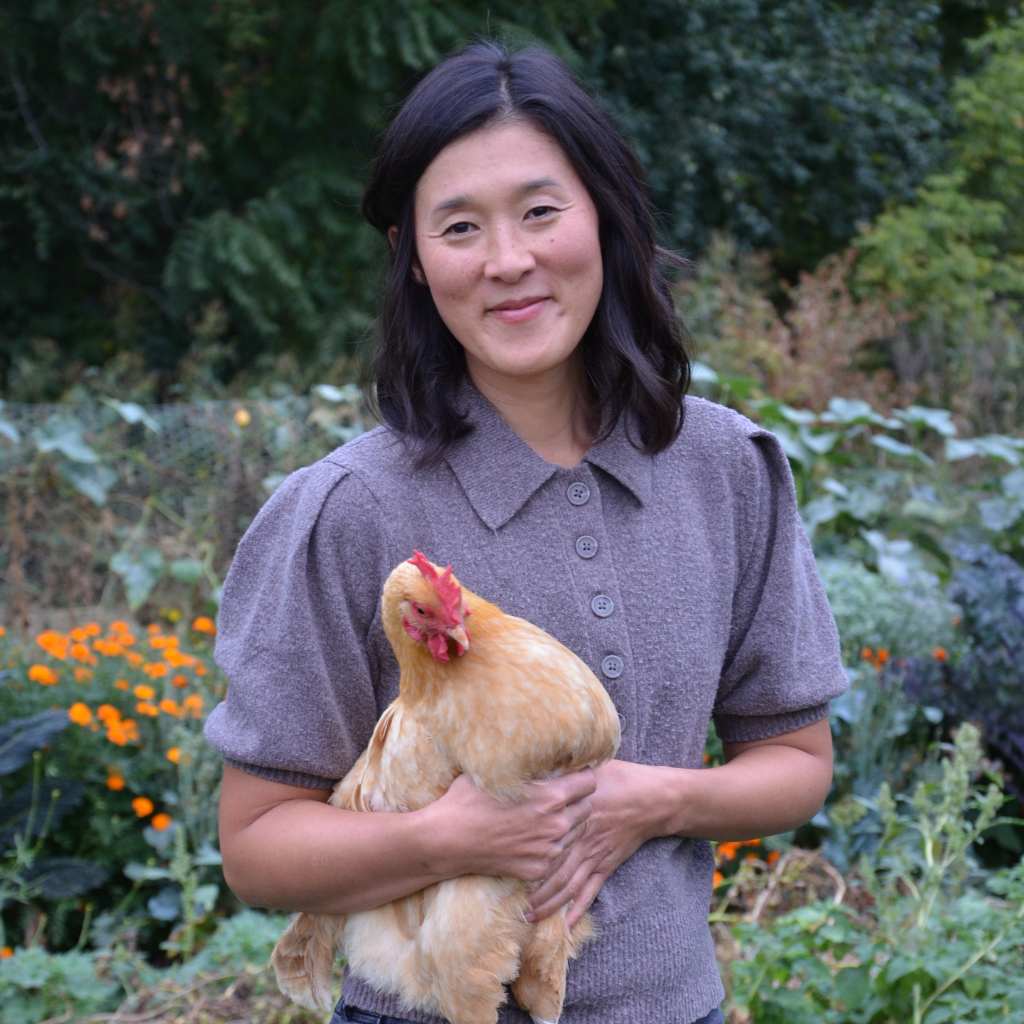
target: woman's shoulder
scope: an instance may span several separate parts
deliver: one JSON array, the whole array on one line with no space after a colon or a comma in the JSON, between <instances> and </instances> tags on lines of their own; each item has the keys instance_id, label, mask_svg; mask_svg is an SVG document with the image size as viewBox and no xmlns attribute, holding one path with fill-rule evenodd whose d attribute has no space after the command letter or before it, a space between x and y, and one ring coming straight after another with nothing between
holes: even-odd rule
<instances>
[{"instance_id":1,"label":"woman's shoulder","mask_svg":"<svg viewBox=\"0 0 1024 1024\"><path fill-rule=\"evenodd\" d=\"M683 427L672 447L673 452L684 457L705 456L723 459L742 457L751 451L751 442L759 438L774 438L770 432L744 415L731 408L703 398L687 395L684 401Z\"/></svg>"}]
</instances>

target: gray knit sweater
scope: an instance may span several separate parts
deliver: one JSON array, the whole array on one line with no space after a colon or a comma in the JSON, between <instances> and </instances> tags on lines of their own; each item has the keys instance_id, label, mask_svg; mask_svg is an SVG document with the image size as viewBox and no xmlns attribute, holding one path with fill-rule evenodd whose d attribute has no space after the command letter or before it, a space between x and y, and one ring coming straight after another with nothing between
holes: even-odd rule
<instances>
[{"instance_id":1,"label":"gray knit sweater","mask_svg":"<svg viewBox=\"0 0 1024 1024\"><path fill-rule=\"evenodd\" d=\"M398 668L382 631L377 600L388 571L418 548L437 564L451 563L465 586L551 632L580 656L606 685L621 715L623 760L700 769L710 719L724 741L757 740L797 729L827 716L828 701L846 688L835 628L799 516L790 469L777 440L747 419L714 403L687 397L684 428L672 447L653 458L635 449L622 423L572 470L546 463L515 435L488 402L468 384L461 395L475 428L435 469L413 472L402 443L388 428L377 428L287 478L263 507L240 543L223 591L215 658L229 679L228 696L210 715L205 734L230 763L275 781L327 788L346 773L370 738L376 719L398 692ZM591 909L600 933L571 965L562 1024L686 1023L705 1016L724 997L707 920L714 860L708 842L673 836L646 843L608 879ZM437 1023L349 976L345 1000L370 1011ZM529 1018L510 1005L502 1011L501 1024L529 1024Z\"/></svg>"}]
</instances>

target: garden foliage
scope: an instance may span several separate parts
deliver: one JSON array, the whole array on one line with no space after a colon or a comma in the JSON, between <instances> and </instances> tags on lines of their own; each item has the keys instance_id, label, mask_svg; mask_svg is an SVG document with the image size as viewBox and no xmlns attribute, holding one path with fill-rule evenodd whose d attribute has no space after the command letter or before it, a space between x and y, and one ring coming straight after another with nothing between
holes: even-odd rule
<instances>
[{"instance_id":1,"label":"garden foliage","mask_svg":"<svg viewBox=\"0 0 1024 1024\"><path fill-rule=\"evenodd\" d=\"M0 10L0 34L7 57L0 83L0 212L5 252L14 254L0 283L0 395L46 401L66 390L81 365L102 365L119 352L142 351L160 402L179 395L174 370L195 347L215 348L218 379L288 351L325 370L338 354L361 348L373 317L382 244L360 221L358 203L374 141L396 101L437 58L479 33L548 44L605 96L648 167L666 243L696 257L716 230L731 233L746 247L768 248L790 277L841 247L888 202L905 202L942 157L953 124L949 72L971 72L989 50L965 53L963 37L982 31L987 14L1007 21L1003 0L833 3L695 0L681 8L670 0L633 5L617 0L480 5L407 0L368 4L345 0L298 6L280 1L169 4L134 0L29 0ZM1000 241L1013 210L1006 204L1017 157L999 105L982 104L1013 86L1014 29L984 43L1002 61L996 81L958 84L958 109L978 103L969 139L959 150L968 176L953 189L970 207L969 230L981 253ZM38 348L50 342L59 354L46 378L31 373ZM887 241L881 248L896 254L907 246ZM1012 266L988 262L997 278ZM56 303L50 282L62 284Z\"/></svg>"}]
</instances>

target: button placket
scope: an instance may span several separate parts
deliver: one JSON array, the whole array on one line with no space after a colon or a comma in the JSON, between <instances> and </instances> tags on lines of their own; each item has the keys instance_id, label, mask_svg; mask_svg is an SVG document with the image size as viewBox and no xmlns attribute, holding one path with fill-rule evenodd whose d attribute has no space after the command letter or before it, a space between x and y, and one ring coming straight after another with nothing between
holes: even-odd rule
<instances>
[{"instance_id":1,"label":"button placket","mask_svg":"<svg viewBox=\"0 0 1024 1024\"><path fill-rule=\"evenodd\" d=\"M635 713L635 701L626 671L629 642L624 632L626 624L617 600L617 583L614 567L609 558L612 549L605 528L602 491L589 476L589 468L585 466L563 478L565 499L572 508L564 508L563 522L570 532L566 538L572 574L585 607L589 604L587 633L595 672L613 695L623 729L622 754L630 757L636 742L630 721Z\"/></svg>"}]
</instances>

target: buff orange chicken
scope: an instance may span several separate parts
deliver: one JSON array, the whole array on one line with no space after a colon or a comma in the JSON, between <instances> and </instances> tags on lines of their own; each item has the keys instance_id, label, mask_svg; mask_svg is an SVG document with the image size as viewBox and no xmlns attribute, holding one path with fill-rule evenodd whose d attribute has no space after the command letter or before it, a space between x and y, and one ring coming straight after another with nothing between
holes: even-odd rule
<instances>
[{"instance_id":1,"label":"buff orange chicken","mask_svg":"<svg viewBox=\"0 0 1024 1024\"><path fill-rule=\"evenodd\" d=\"M618 713L600 681L574 653L537 626L513 616L461 586L449 566L443 571L418 552L391 571L382 591L382 623L400 667L399 695L381 715L367 748L329 798L332 805L358 811L412 811L440 797L459 774L467 774L480 789L503 801L520 798L528 781L597 766L615 755L620 738ZM445 881L375 909L344 915L297 914L277 944L272 959L280 988L296 1002L314 1009L331 1010L331 966L341 951L350 970L380 990L398 996L410 1008L438 1015L455 1024L494 1024L508 984L517 1003L537 1022L552 1024L561 1016L568 962L591 930L587 915L569 932L563 911L529 924L527 883L511 878L468 875Z\"/></svg>"}]
</instances>

